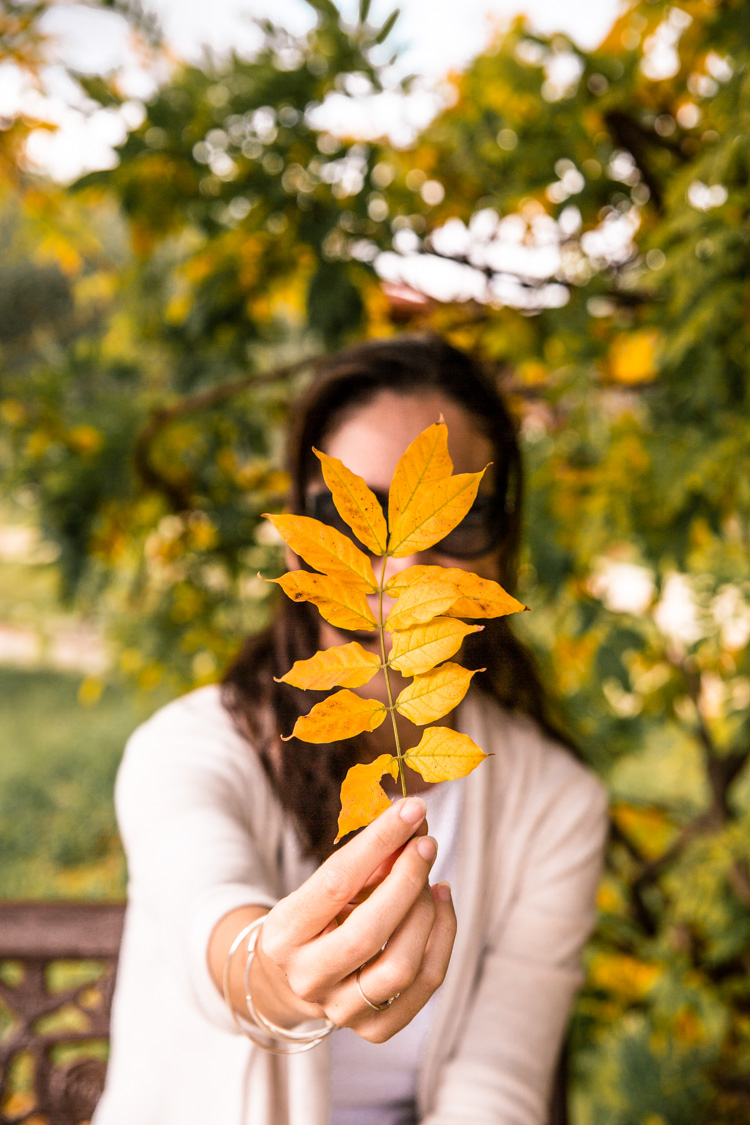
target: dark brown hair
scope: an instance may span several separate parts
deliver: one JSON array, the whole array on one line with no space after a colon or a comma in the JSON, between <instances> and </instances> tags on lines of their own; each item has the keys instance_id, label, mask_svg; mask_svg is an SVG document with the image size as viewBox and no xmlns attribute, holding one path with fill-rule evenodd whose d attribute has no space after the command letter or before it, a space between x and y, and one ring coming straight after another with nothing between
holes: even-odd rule
<instances>
[{"instance_id":1,"label":"dark brown hair","mask_svg":"<svg viewBox=\"0 0 750 1125\"><path fill-rule=\"evenodd\" d=\"M321 474L312 447L321 448L347 415L386 390L405 395L439 392L469 413L478 428L492 443L498 520L502 521L501 583L510 591L515 589L523 488L522 467L514 423L495 385L470 357L433 335L368 341L326 361L294 409L289 435L287 460L291 481L288 510L304 514L306 489ZM298 660L310 657L318 649L318 613L308 604L295 604L284 598L270 627L247 641L223 680L223 701L239 729L256 749L282 807L292 816L306 854L322 859L330 853L339 806L339 787L348 769L363 757L364 743L342 742L312 747L295 739L279 744L278 732L291 731L297 717L323 696L273 682ZM529 714L544 731L567 743L550 718L546 697L531 653L513 634L505 617L486 621L484 631L466 638L461 659L469 667L486 667L486 673L477 679L479 687L508 710Z\"/></svg>"}]
</instances>

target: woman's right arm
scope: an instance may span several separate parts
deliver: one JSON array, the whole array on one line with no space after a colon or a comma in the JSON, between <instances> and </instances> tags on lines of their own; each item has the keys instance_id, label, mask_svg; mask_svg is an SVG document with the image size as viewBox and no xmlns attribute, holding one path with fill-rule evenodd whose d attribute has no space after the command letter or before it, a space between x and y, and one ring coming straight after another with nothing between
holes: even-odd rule
<instances>
[{"instance_id":1,"label":"woman's right arm","mask_svg":"<svg viewBox=\"0 0 750 1125\"><path fill-rule=\"evenodd\" d=\"M266 914L249 977L254 1005L271 1021L287 1028L308 1019L325 1017L373 1042L383 1042L405 1026L430 998L445 976L454 940L456 923L449 890L444 884L430 889L428 880L437 845L429 836L415 835L424 821L425 805L418 797L398 802L321 865L307 881L270 909L248 906L230 912L219 921L210 937L208 961L217 989L222 990L224 969L232 942L247 924ZM232 1002L237 1012L245 1012L244 964L236 964L229 982ZM377 1004L397 994L399 1000L381 1012L365 1004L356 983L357 969L374 958L361 974L362 991ZM361 893L384 870L388 871L360 902Z\"/></svg>"}]
</instances>

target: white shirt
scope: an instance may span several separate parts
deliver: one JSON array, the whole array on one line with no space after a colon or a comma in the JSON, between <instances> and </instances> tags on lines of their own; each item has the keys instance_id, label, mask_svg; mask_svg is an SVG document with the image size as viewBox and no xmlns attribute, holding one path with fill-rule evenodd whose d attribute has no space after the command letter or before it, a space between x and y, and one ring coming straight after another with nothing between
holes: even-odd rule
<instances>
[{"instance_id":1,"label":"white shirt","mask_svg":"<svg viewBox=\"0 0 750 1125\"><path fill-rule=\"evenodd\" d=\"M331 1125L413 1125L416 1121L417 1079L437 1000L434 996L405 1028L383 1044L371 1044L346 1027L337 1031L331 1041L331 1080L332 1102ZM448 781L430 787L420 795L426 802L429 833L438 841L438 853L430 875L430 882L452 881L454 873L462 781Z\"/></svg>"}]
</instances>

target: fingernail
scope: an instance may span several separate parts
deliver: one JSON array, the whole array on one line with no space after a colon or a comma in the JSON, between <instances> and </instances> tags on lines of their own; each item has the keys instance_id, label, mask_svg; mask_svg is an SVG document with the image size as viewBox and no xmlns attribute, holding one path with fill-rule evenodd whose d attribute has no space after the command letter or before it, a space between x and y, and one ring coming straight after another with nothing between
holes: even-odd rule
<instances>
[{"instance_id":1,"label":"fingernail","mask_svg":"<svg viewBox=\"0 0 750 1125\"><path fill-rule=\"evenodd\" d=\"M417 843L417 849L421 857L426 861L431 862L435 859L437 852L437 843L433 837L425 836L419 839Z\"/></svg>"},{"instance_id":2,"label":"fingernail","mask_svg":"<svg viewBox=\"0 0 750 1125\"><path fill-rule=\"evenodd\" d=\"M421 822L424 818L426 814L426 804L421 798L413 797L404 800L400 803L399 814L401 819L407 823L415 825Z\"/></svg>"},{"instance_id":3,"label":"fingernail","mask_svg":"<svg viewBox=\"0 0 750 1125\"><path fill-rule=\"evenodd\" d=\"M452 895L450 883L446 881L436 883L436 893L439 899L444 902L450 902Z\"/></svg>"}]
</instances>

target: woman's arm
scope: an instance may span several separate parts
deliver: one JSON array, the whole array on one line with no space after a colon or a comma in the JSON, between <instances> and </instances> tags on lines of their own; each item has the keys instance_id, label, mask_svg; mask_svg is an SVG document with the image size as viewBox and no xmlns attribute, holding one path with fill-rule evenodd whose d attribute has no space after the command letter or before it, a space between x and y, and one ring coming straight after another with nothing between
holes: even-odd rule
<instances>
[{"instance_id":1,"label":"woman's arm","mask_svg":"<svg viewBox=\"0 0 750 1125\"><path fill-rule=\"evenodd\" d=\"M263 1015L282 1026L291 1027L304 1020L326 1017L371 1041L382 1042L403 1028L430 998L445 976L455 935L455 917L448 887L429 888L428 877L436 852L435 842L428 836L414 834L424 822L425 809L423 801L413 798L395 804L323 864L305 883L268 911L256 906L233 911L221 919L211 935L208 954L210 969L217 988L221 989L227 953L240 930L261 915L267 914L249 977L254 1003ZM235 965L229 991L236 1011L245 1012L244 965ZM376 1012L364 1002L356 982L357 969L373 959L361 976L363 991L377 1003L398 994L398 1000L386 1010ZM363 899L360 892L376 877L378 881Z\"/></svg>"},{"instance_id":2,"label":"woman's arm","mask_svg":"<svg viewBox=\"0 0 750 1125\"><path fill-rule=\"evenodd\" d=\"M341 849L306 881L309 870L294 852L289 831L255 754L235 731L214 689L203 689L166 707L137 731L128 745L117 783L118 818L128 858L131 928L148 928L166 972L173 975L181 995L213 1025L229 1031L235 1028L221 991L223 969L231 942L248 921L268 911L251 976L260 1011L277 1024L291 1026L311 1010L325 1010L337 1024L352 1026L367 1037L388 1038L426 1001L444 972L456 927L451 904L433 896L427 882L432 859L419 854L426 841L409 839L426 831L422 801L400 802ZM362 1000L356 985L356 969L377 953L388 938L389 950L361 973L364 993L379 1002L399 991L404 995L387 1011L375 1012ZM244 1011L244 982L232 981L237 1011ZM350 906L368 884L375 886L366 901ZM414 816L404 821L399 812L408 805ZM278 862L284 847L289 850L289 863ZM299 872L300 886L285 897ZM234 957L242 976L241 955Z\"/></svg>"}]
</instances>

